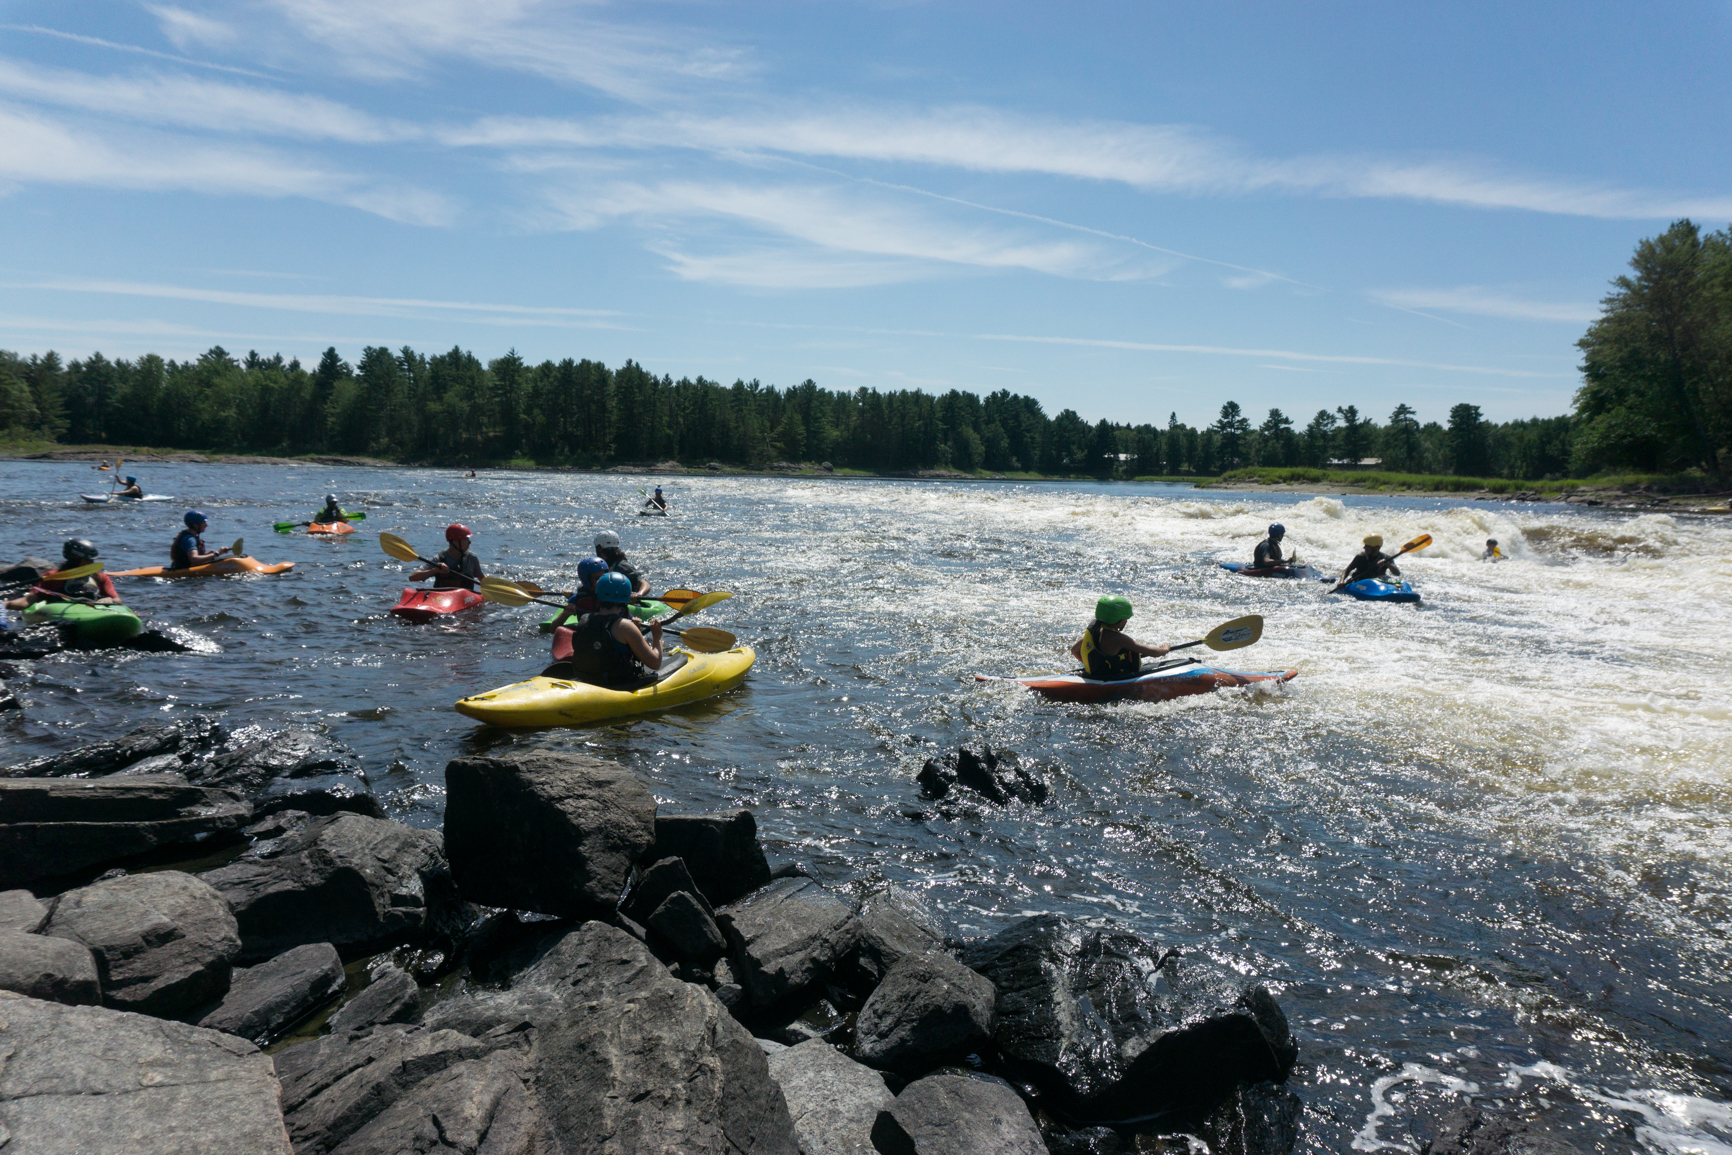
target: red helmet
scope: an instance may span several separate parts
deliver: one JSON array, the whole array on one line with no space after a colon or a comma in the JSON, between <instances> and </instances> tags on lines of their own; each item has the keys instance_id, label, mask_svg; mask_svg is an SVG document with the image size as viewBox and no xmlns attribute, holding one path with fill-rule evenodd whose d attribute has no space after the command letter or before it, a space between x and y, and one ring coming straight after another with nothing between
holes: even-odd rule
<instances>
[{"instance_id":1,"label":"red helmet","mask_svg":"<svg viewBox=\"0 0 1732 1155\"><path fill-rule=\"evenodd\" d=\"M445 537L448 542L454 543L460 539L468 540L472 538L473 534L469 528L459 523L453 523L446 528Z\"/></svg>"}]
</instances>

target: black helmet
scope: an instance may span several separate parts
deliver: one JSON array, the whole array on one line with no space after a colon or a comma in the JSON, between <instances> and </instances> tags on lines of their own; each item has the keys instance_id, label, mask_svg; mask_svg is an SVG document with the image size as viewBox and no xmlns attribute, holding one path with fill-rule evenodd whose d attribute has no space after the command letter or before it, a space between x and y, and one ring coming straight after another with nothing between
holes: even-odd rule
<instances>
[{"instance_id":1,"label":"black helmet","mask_svg":"<svg viewBox=\"0 0 1732 1155\"><path fill-rule=\"evenodd\" d=\"M63 556L67 561L76 562L90 562L99 556L97 547L89 539L75 538L65 542L63 546Z\"/></svg>"},{"instance_id":2,"label":"black helmet","mask_svg":"<svg viewBox=\"0 0 1732 1155\"><path fill-rule=\"evenodd\" d=\"M1285 529L1282 524L1277 523L1269 526L1268 531L1268 536L1272 538L1284 537Z\"/></svg>"}]
</instances>

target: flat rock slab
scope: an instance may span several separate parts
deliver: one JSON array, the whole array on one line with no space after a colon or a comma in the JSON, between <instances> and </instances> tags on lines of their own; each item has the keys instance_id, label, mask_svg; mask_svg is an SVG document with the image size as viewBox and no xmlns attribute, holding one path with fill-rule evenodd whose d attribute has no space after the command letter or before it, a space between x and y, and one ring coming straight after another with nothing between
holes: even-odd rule
<instances>
[{"instance_id":1,"label":"flat rock slab","mask_svg":"<svg viewBox=\"0 0 1732 1155\"><path fill-rule=\"evenodd\" d=\"M299 946L254 967L233 970L229 990L218 1007L201 1018L198 1025L243 1037L261 1045L301 1018L341 993L346 983L341 957L329 942Z\"/></svg>"},{"instance_id":2,"label":"flat rock slab","mask_svg":"<svg viewBox=\"0 0 1732 1155\"><path fill-rule=\"evenodd\" d=\"M0 929L0 989L34 998L74 1005L94 1005L101 1003L101 989L95 961L89 949L82 944L67 939Z\"/></svg>"},{"instance_id":3,"label":"flat rock slab","mask_svg":"<svg viewBox=\"0 0 1732 1155\"><path fill-rule=\"evenodd\" d=\"M160 848L234 836L251 819L251 806L232 792L195 787L173 774L142 774L95 780L45 777L0 779L0 887L26 886L64 877Z\"/></svg>"},{"instance_id":4,"label":"flat rock slab","mask_svg":"<svg viewBox=\"0 0 1732 1155\"><path fill-rule=\"evenodd\" d=\"M583 1143L561 1144L549 1132L528 1083L528 1064L521 1053L501 1051L482 1058L460 1062L424 1079L334 1149L331 1155L436 1155L534 1155L539 1152L587 1151Z\"/></svg>"},{"instance_id":5,"label":"flat rock slab","mask_svg":"<svg viewBox=\"0 0 1732 1155\"><path fill-rule=\"evenodd\" d=\"M932 954L909 954L896 963L867 1000L857 1016L855 1055L864 1063L912 1076L977 1051L991 1040L997 992L990 981L947 956Z\"/></svg>"},{"instance_id":6,"label":"flat rock slab","mask_svg":"<svg viewBox=\"0 0 1732 1155\"><path fill-rule=\"evenodd\" d=\"M846 1057L828 1042L817 1038L792 1047L766 1048L770 1073L781 1087L804 1155L875 1155L870 1135L879 1112L889 1109L894 1099L881 1074Z\"/></svg>"},{"instance_id":7,"label":"flat rock slab","mask_svg":"<svg viewBox=\"0 0 1732 1155\"><path fill-rule=\"evenodd\" d=\"M256 845L239 860L201 875L229 901L240 924L244 961L263 960L305 943L330 942L348 959L416 940L458 916L460 905L437 833L348 813L308 821L279 838Z\"/></svg>"},{"instance_id":8,"label":"flat rock slab","mask_svg":"<svg viewBox=\"0 0 1732 1155\"><path fill-rule=\"evenodd\" d=\"M148 723L117 738L94 743L76 750L33 760L0 772L0 777L59 777L75 775L93 777L116 773L147 759L171 757L178 762L182 756L188 759L212 748L227 735L219 724L204 716L194 716L174 723Z\"/></svg>"},{"instance_id":9,"label":"flat rock slab","mask_svg":"<svg viewBox=\"0 0 1732 1155\"><path fill-rule=\"evenodd\" d=\"M654 859L673 857L682 859L712 906L720 906L747 895L771 882L771 871L758 840L754 816L747 809L709 814L689 815L659 815L656 820Z\"/></svg>"},{"instance_id":10,"label":"flat rock slab","mask_svg":"<svg viewBox=\"0 0 1732 1155\"><path fill-rule=\"evenodd\" d=\"M416 981L407 971L395 966L388 966L373 977L369 985L344 1004L329 1020L331 1033L338 1034L358 1031L390 1023L408 1023L417 1020L420 1012L420 990Z\"/></svg>"},{"instance_id":11,"label":"flat rock slab","mask_svg":"<svg viewBox=\"0 0 1732 1155\"><path fill-rule=\"evenodd\" d=\"M992 1077L944 1073L929 1076L908 1085L878 1118L872 1136L878 1151L885 1155L1046 1155L1047 1148L1027 1107L1010 1085Z\"/></svg>"},{"instance_id":12,"label":"flat rock slab","mask_svg":"<svg viewBox=\"0 0 1732 1155\"><path fill-rule=\"evenodd\" d=\"M762 1008L785 1002L830 977L857 949L859 926L851 906L809 878L778 879L740 901L719 910L716 919L729 941L736 972L755 1005Z\"/></svg>"},{"instance_id":13,"label":"flat rock slab","mask_svg":"<svg viewBox=\"0 0 1732 1155\"><path fill-rule=\"evenodd\" d=\"M280 1109L278 1084L269 1058L241 1039L192 1026L96 1007L73 1007L0 993L0 1053L8 1056L0 1069L0 1134L10 1138L5 1149L25 1155L89 1155L108 1152L151 1155L291 1155Z\"/></svg>"},{"instance_id":14,"label":"flat rock slab","mask_svg":"<svg viewBox=\"0 0 1732 1155\"><path fill-rule=\"evenodd\" d=\"M241 948L236 919L220 894L201 879L180 871L165 871L104 880L59 896L43 933L80 942L94 954L105 1002L110 1007L168 1018L183 1018L226 994L233 964Z\"/></svg>"},{"instance_id":15,"label":"flat rock slab","mask_svg":"<svg viewBox=\"0 0 1732 1155\"><path fill-rule=\"evenodd\" d=\"M607 917L624 892L634 866L655 844L656 804L647 787L625 767L586 755L540 751L506 756L459 758L446 765L445 846L457 884L465 899L486 905L571 917Z\"/></svg>"}]
</instances>

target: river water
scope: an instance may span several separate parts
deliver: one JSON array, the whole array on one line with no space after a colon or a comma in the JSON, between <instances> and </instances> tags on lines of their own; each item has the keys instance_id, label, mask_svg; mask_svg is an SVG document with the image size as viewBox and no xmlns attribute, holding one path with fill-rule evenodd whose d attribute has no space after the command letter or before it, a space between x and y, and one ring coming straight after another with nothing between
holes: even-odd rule
<instances>
[{"instance_id":1,"label":"river water","mask_svg":"<svg viewBox=\"0 0 1732 1155\"><path fill-rule=\"evenodd\" d=\"M1039 910L1111 921L1270 982L1300 1038L1305 1151L1413 1151L1448 1105L1464 1097L1549 1121L1586 1150L1732 1153L1732 892L1727 873L1732 792L1726 640L1732 629L1732 523L1456 500L1207 494L1179 486L690 478L665 480L675 518L636 518L644 479L619 476L250 466L138 465L148 491L176 494L171 504L88 509L69 499L107 477L77 463L0 463L1 554L54 556L66 536L92 537L113 569L161 563L185 507L207 512L212 546L243 535L254 557L297 563L292 574L174 582L119 578L129 605L212 638L220 654L60 654L12 682L26 708L0 720L0 764L58 750L194 710L245 723L319 727L357 750L390 811L408 823L438 825L448 758L508 744L579 748L629 761L670 810L751 807L774 859L804 861L826 883L863 890L886 878L924 891L960 934L977 935ZM653 585L736 591L698 621L737 632L759 655L747 684L724 698L613 726L507 734L479 727L450 709L455 698L534 675L547 658L538 610L492 606L431 626L389 617L408 568L381 553L376 532L389 529L431 554L451 520L467 523L488 573L566 584L597 528L615 528ZM1227 669L1298 669L1291 684L1154 704L1066 707L972 674L1054 671L1102 592L1129 595L1139 639L1187 640L1245 612L1267 618L1260 644L1217 657ZM1435 544L1403 566L1426 600L1404 608L1330 599L1319 584L1238 579L1213 563L1243 558L1274 519L1306 558L1337 569L1370 531L1392 544L1429 532ZM912 779L924 759L964 740L1014 749L1054 785L1048 804L945 814L921 801ZM272 533L271 521L307 518L330 489L369 514L361 533L338 541ZM1498 537L1511 561L1479 563L1485 537Z\"/></svg>"}]
</instances>

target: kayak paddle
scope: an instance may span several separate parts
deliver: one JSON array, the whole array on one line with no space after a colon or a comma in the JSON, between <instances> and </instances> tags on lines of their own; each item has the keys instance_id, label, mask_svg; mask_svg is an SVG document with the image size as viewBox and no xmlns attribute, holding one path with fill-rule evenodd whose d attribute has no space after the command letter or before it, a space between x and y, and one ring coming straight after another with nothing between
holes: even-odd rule
<instances>
[{"instance_id":1,"label":"kayak paddle","mask_svg":"<svg viewBox=\"0 0 1732 1155\"><path fill-rule=\"evenodd\" d=\"M306 521L298 522L278 522L273 525L275 531L281 533L289 533L295 528L310 526L314 522ZM347 521L354 521L365 520L366 516L365 512L353 513L344 510L344 516Z\"/></svg>"},{"instance_id":2,"label":"kayak paddle","mask_svg":"<svg viewBox=\"0 0 1732 1155\"><path fill-rule=\"evenodd\" d=\"M238 558L246 556L244 550L244 538L237 538L229 549L230 554L234 557Z\"/></svg>"},{"instance_id":3,"label":"kayak paddle","mask_svg":"<svg viewBox=\"0 0 1732 1155\"><path fill-rule=\"evenodd\" d=\"M1201 645L1205 645L1214 650L1222 651L1240 648L1253 644L1261 638L1264 618L1260 615L1247 615L1221 624L1203 638L1171 646L1169 652Z\"/></svg>"},{"instance_id":4,"label":"kayak paddle","mask_svg":"<svg viewBox=\"0 0 1732 1155\"><path fill-rule=\"evenodd\" d=\"M1428 534L1422 534L1404 545L1401 550L1390 558L1391 561L1410 552L1423 549L1432 544L1432 536ZM1337 593L1348 584L1344 579L1335 585L1328 593Z\"/></svg>"},{"instance_id":5,"label":"kayak paddle","mask_svg":"<svg viewBox=\"0 0 1732 1155\"><path fill-rule=\"evenodd\" d=\"M704 653L718 653L733 649L738 644L735 635L723 630L707 627L693 627L683 630L672 630L664 627L663 632L678 635L689 648ZM528 596L511 583L496 579L482 579L480 594L487 600L511 606L521 606L533 603L563 609L564 604Z\"/></svg>"},{"instance_id":6,"label":"kayak paddle","mask_svg":"<svg viewBox=\"0 0 1732 1155\"><path fill-rule=\"evenodd\" d=\"M39 580L46 581L67 581L89 576L102 572L105 567L103 562L92 562L63 570L44 573Z\"/></svg>"},{"instance_id":7,"label":"kayak paddle","mask_svg":"<svg viewBox=\"0 0 1732 1155\"><path fill-rule=\"evenodd\" d=\"M689 602L664 624L664 628L668 625L682 617L693 614L734 596L731 591L712 591L696 598Z\"/></svg>"}]
</instances>

